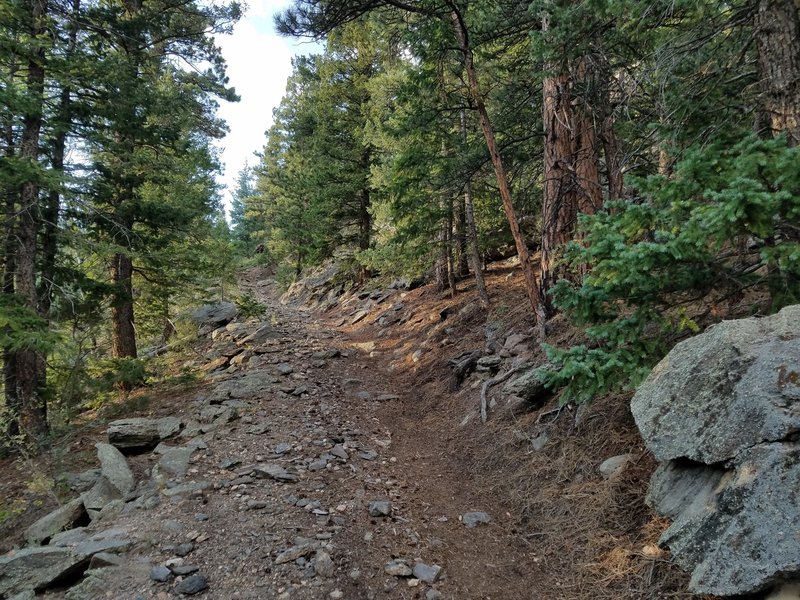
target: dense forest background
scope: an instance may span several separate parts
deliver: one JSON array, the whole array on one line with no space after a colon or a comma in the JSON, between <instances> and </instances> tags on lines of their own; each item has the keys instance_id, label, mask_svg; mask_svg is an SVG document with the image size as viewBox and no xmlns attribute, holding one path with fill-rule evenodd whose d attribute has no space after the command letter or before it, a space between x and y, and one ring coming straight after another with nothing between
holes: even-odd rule
<instances>
[{"instance_id":1,"label":"dense forest background","mask_svg":"<svg viewBox=\"0 0 800 600\"><path fill-rule=\"evenodd\" d=\"M286 286L308 269L331 259L339 264L343 290L375 279L431 277L444 293L458 294L459 280L473 276L481 304L491 305L481 271L488 261L517 254L538 333L546 344L549 321L559 312L587 332L585 345L547 350L559 369L549 371L549 385L563 389L562 399L585 401L604 391L634 386L675 341L727 316L769 313L800 297L800 26L796 0L631 2L627 0L451 2L428 0L299 1L277 20L282 33L324 39L325 53L297 59L258 165L241 170L228 227L220 205L214 143L226 130L215 114L218 99L235 100L214 36L227 33L242 13L240 6L169 0L2 0L0 42L0 191L4 204L0 322L5 398L2 427L10 438L43 436L91 399L129 390L147 379L152 360L174 335L187 306L224 297L236 264L257 261L270 265Z\"/></svg>"}]
</instances>

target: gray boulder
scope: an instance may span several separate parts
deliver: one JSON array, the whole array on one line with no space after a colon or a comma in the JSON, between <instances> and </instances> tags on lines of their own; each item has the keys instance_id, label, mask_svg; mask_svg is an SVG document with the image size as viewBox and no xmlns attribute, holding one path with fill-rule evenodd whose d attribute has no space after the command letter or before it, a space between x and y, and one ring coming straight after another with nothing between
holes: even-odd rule
<instances>
[{"instance_id":1,"label":"gray boulder","mask_svg":"<svg viewBox=\"0 0 800 600\"><path fill-rule=\"evenodd\" d=\"M135 486L135 482L133 474L130 469L125 458L119 450L110 444L102 443L95 444L101 465L101 473L108 481L124 495L133 490Z\"/></svg>"},{"instance_id":2,"label":"gray boulder","mask_svg":"<svg viewBox=\"0 0 800 600\"><path fill-rule=\"evenodd\" d=\"M677 345L654 370L633 398L631 408L646 445L662 463L653 475L647 497L648 504L673 521L659 542L671 550L677 563L691 572L690 591L724 596L754 594L785 581L800 579L800 539L797 533L800 511L796 490L800 489L800 447L795 440L800 429L800 306L792 306L768 318L724 322L695 337Z\"/></svg>"},{"instance_id":3,"label":"gray boulder","mask_svg":"<svg viewBox=\"0 0 800 600\"><path fill-rule=\"evenodd\" d=\"M139 418L131 418L114 421L110 423L107 432L109 443L119 449L129 450L152 449L162 440L173 436L180 432L181 420L175 417L164 417L159 419Z\"/></svg>"},{"instance_id":4,"label":"gray boulder","mask_svg":"<svg viewBox=\"0 0 800 600\"><path fill-rule=\"evenodd\" d=\"M89 557L84 555L76 554L69 549L49 546L22 549L9 556L0 557L0 597L6 597L30 590L38 592L42 591L74 576L85 570L88 565Z\"/></svg>"},{"instance_id":5,"label":"gray boulder","mask_svg":"<svg viewBox=\"0 0 800 600\"><path fill-rule=\"evenodd\" d=\"M631 403L631 410L648 447L659 461L686 458L709 464L726 461L755 444L782 440L800 429L800 312L800 304L786 308L772 317L724 322L711 328L704 333L679 343L655 368L638 390Z\"/></svg>"},{"instance_id":6,"label":"gray boulder","mask_svg":"<svg viewBox=\"0 0 800 600\"><path fill-rule=\"evenodd\" d=\"M54 511L39 519L26 529L25 534L26 542L30 545L40 545L45 543L57 534L65 530L72 528L87 518L86 511L81 499L77 498L63 505Z\"/></svg>"},{"instance_id":7,"label":"gray boulder","mask_svg":"<svg viewBox=\"0 0 800 600\"><path fill-rule=\"evenodd\" d=\"M503 387L503 394L507 396L515 396L521 398L529 403L536 404L544 401L550 397L551 393L545 386L540 374L540 370L550 370L555 368L547 362L543 365L532 367L525 371L519 376L512 379Z\"/></svg>"},{"instance_id":8,"label":"gray boulder","mask_svg":"<svg viewBox=\"0 0 800 600\"><path fill-rule=\"evenodd\" d=\"M89 517L93 520L97 518L104 507L116 500L119 500L122 496L120 490L114 486L104 477L100 477L95 485L88 491L81 495L81 499Z\"/></svg>"},{"instance_id":9,"label":"gray boulder","mask_svg":"<svg viewBox=\"0 0 800 600\"><path fill-rule=\"evenodd\" d=\"M221 302L214 304L207 304L193 311L191 315L192 319L200 326L219 327L225 325L234 319L238 313L238 309L235 304L228 302Z\"/></svg>"}]
</instances>

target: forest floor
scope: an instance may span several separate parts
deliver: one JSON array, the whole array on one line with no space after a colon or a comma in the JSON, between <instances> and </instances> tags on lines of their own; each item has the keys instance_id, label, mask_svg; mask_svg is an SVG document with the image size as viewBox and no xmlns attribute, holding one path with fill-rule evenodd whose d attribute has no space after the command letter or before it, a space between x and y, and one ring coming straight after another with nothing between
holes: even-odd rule
<instances>
[{"instance_id":1,"label":"forest floor","mask_svg":"<svg viewBox=\"0 0 800 600\"><path fill-rule=\"evenodd\" d=\"M549 405L528 414L481 423L477 408L481 378L475 375L454 391L446 360L464 350L483 349L487 321L507 332L531 330L523 293L511 270L496 269L489 274L494 309L489 316L473 309L471 282L461 282L462 293L454 299L425 287L410 291L394 290L382 309L398 306L413 317L387 327L378 326L377 313L354 320L355 304L316 312L281 304L266 274L255 268L244 275L240 285L268 307L265 323L273 327L267 350L237 373L213 373L203 384L149 391L150 402L137 413L124 415L178 416L186 421L209 406L217 388L244 381L255 391L238 402L238 416L202 436L205 444L192 454L186 475L169 483L153 502L129 502L125 509L89 527L128 540L122 564L96 570L77 587L48 591L41 598L182 598L177 590L184 575L161 584L150 579L151 567L171 562L203 575L208 584L201 597L225 599L513 599L687 598L685 577L655 545L664 524L643 505L646 485L654 464L638 436L627 408L629 397L608 397L581 411ZM19 519L7 521L2 551L20 543L22 526L51 509L54 501L35 502L28 468L8 459L1 464L4 505L21 498L30 506ZM58 469L91 466L94 442L104 441L104 427L96 426L74 436L62 451ZM627 453L633 457L623 474L606 481L596 469L605 458ZM145 480L159 456L151 453L128 457L137 479ZM267 464L292 475L293 481L253 477L253 465ZM556 323L554 339L563 343L580 335ZM34 467L51 476L52 454ZM197 350L210 356L214 348L209 338Z\"/></svg>"}]
</instances>

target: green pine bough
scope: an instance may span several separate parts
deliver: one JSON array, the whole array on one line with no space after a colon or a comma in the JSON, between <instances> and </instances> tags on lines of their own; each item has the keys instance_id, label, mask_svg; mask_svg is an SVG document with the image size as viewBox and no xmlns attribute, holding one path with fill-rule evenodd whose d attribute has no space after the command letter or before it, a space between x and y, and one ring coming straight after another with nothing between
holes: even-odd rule
<instances>
[{"instance_id":1,"label":"green pine bough","mask_svg":"<svg viewBox=\"0 0 800 600\"><path fill-rule=\"evenodd\" d=\"M678 340L697 332L715 320L711 306L727 305L732 316L750 297L749 313L768 313L800 301L800 149L788 147L784 138L769 140L749 137L734 144L717 143L689 149L671 176L655 176L636 182L641 193L637 200L608 203L607 211L582 218L583 243L569 244L563 260L575 270L582 268L587 273L580 285L564 279L552 289L554 304L577 325L586 327L587 343L564 349L544 344L547 355L561 370L540 373L551 389L563 388L562 402L587 402L602 394L634 389Z\"/></svg>"}]
</instances>

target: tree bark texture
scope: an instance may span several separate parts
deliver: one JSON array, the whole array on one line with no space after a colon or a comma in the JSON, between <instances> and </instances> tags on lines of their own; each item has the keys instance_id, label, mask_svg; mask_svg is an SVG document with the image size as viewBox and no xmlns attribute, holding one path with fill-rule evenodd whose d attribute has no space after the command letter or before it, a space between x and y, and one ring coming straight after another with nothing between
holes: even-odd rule
<instances>
[{"instance_id":1,"label":"tree bark texture","mask_svg":"<svg viewBox=\"0 0 800 600\"><path fill-rule=\"evenodd\" d=\"M772 134L776 135L785 132L790 146L800 145L800 20L798 16L798 6L795 0L759 0L755 17L756 38L763 91L762 98L763 108L769 118Z\"/></svg>"},{"instance_id":2,"label":"tree bark texture","mask_svg":"<svg viewBox=\"0 0 800 600\"><path fill-rule=\"evenodd\" d=\"M47 0L31 0L29 7L31 37L34 45L30 52L27 65L28 71L26 82L29 108L24 116L20 146L20 157L30 163L32 176L21 184L19 220L17 232L18 243L16 257L15 293L32 312L37 312L38 298L36 285L37 236L40 186L38 173L39 147L42 119L45 66L45 50L39 39L44 31L47 6ZM16 353L16 378L21 430L27 435L37 436L47 430L46 406L39 389L41 383L38 378L40 359L33 348L24 348Z\"/></svg>"},{"instance_id":3,"label":"tree bark texture","mask_svg":"<svg viewBox=\"0 0 800 600\"><path fill-rule=\"evenodd\" d=\"M116 358L137 358L137 352L134 319L133 290L132 282L133 266L131 257L122 253L116 253L113 258L112 273L112 280L116 288L116 296L112 311L112 355Z\"/></svg>"}]
</instances>

